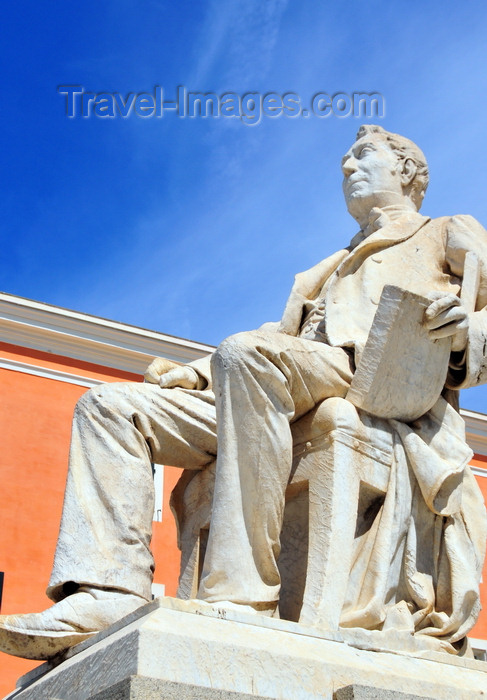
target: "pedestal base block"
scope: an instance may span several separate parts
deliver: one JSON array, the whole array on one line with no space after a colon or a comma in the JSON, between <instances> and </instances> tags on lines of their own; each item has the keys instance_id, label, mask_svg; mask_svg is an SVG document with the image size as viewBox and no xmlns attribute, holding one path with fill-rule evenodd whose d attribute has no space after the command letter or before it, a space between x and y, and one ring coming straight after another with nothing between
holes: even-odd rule
<instances>
[{"instance_id":1,"label":"pedestal base block","mask_svg":"<svg viewBox=\"0 0 487 700\"><path fill-rule=\"evenodd\" d=\"M178 683L133 676L93 696L88 700L257 700L261 699L257 696L187 685L182 685Z\"/></svg>"},{"instance_id":2,"label":"pedestal base block","mask_svg":"<svg viewBox=\"0 0 487 700\"><path fill-rule=\"evenodd\" d=\"M487 700L487 663L455 657L446 653L426 652L418 656L387 652L355 647L312 628L285 621L210 607L193 602L162 598L142 608L104 632L70 650L65 657L43 665L20 679L17 690L8 696L9 700L311 700L414 700L418 698L433 700Z\"/></svg>"}]
</instances>

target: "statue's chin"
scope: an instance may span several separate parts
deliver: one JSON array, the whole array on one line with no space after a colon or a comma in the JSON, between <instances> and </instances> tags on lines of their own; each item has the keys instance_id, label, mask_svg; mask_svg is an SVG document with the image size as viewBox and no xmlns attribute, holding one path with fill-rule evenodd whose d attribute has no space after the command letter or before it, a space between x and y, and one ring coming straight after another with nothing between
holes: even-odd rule
<instances>
[{"instance_id":1,"label":"statue's chin","mask_svg":"<svg viewBox=\"0 0 487 700\"><path fill-rule=\"evenodd\" d=\"M367 199L358 192L354 192L346 197L346 205L349 213L359 224L363 221L367 219L369 212L372 207L368 205Z\"/></svg>"}]
</instances>

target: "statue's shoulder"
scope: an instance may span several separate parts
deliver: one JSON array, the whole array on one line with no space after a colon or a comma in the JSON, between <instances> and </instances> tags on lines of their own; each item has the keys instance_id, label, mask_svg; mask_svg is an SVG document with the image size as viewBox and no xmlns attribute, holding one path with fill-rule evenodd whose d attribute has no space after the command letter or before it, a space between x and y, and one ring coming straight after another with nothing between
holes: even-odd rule
<instances>
[{"instance_id":1,"label":"statue's shoulder","mask_svg":"<svg viewBox=\"0 0 487 700\"><path fill-rule=\"evenodd\" d=\"M448 215L430 219L427 225L430 226L435 226L449 229L462 228L466 228L474 230L478 229L479 227L485 230L481 223L471 215L465 214L459 214L455 215Z\"/></svg>"},{"instance_id":2,"label":"statue's shoulder","mask_svg":"<svg viewBox=\"0 0 487 700\"><path fill-rule=\"evenodd\" d=\"M465 249L476 248L480 246L487 254L487 232L481 223L471 215L463 214L449 215L431 219L422 229L428 238L433 239L442 238L444 246L449 249L451 247Z\"/></svg>"},{"instance_id":3,"label":"statue's shoulder","mask_svg":"<svg viewBox=\"0 0 487 700\"><path fill-rule=\"evenodd\" d=\"M294 290L300 292L303 296L312 297L322 285L328 276L337 268L340 263L349 253L349 247L338 251L322 260L312 267L307 270L300 272L295 275Z\"/></svg>"}]
</instances>

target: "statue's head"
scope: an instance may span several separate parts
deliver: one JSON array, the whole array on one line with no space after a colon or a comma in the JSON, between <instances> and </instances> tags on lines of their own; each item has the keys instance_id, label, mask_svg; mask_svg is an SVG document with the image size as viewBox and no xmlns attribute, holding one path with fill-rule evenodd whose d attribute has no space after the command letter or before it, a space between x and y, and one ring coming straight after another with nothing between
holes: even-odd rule
<instances>
[{"instance_id":1,"label":"statue's head","mask_svg":"<svg viewBox=\"0 0 487 700\"><path fill-rule=\"evenodd\" d=\"M428 184L428 168L425 156L419 148L409 139L387 131L376 125L362 125L359 130L355 142L341 161L344 175L343 188L348 209L352 216L363 225L373 207L382 207L395 204L405 205L414 210L419 210Z\"/></svg>"}]
</instances>

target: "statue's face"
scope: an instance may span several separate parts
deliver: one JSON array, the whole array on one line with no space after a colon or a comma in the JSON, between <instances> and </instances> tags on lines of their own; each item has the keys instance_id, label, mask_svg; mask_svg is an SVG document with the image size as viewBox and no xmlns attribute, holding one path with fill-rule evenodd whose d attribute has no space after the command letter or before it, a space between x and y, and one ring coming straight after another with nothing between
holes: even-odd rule
<instances>
[{"instance_id":1,"label":"statue's face","mask_svg":"<svg viewBox=\"0 0 487 700\"><path fill-rule=\"evenodd\" d=\"M366 135L354 143L342 160L342 170L344 175L343 190L348 210L353 217L361 224L366 221L370 212L373 207L382 207L392 204L401 204L405 199L401 177L401 167L396 155L384 139L373 135Z\"/></svg>"}]
</instances>

